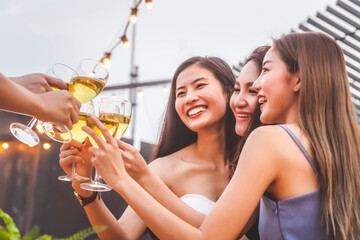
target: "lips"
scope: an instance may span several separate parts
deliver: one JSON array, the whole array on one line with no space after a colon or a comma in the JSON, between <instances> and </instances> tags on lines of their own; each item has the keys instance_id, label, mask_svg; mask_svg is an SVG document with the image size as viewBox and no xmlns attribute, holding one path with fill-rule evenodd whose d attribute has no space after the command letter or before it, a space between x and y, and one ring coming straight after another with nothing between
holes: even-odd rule
<instances>
[{"instance_id":1,"label":"lips","mask_svg":"<svg viewBox=\"0 0 360 240\"><path fill-rule=\"evenodd\" d=\"M187 116L192 117L197 115L203 112L207 109L207 106L203 106L203 105L201 106L196 106L189 108L187 112Z\"/></svg>"}]
</instances>

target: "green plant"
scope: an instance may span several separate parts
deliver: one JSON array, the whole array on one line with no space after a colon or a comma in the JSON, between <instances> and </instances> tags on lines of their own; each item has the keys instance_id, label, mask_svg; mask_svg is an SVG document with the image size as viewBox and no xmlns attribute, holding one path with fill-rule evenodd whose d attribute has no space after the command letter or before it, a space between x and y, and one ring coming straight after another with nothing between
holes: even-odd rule
<instances>
[{"instance_id":1,"label":"green plant","mask_svg":"<svg viewBox=\"0 0 360 240\"><path fill-rule=\"evenodd\" d=\"M22 238L21 237L19 230L15 224L12 218L0 208L0 218L5 222L5 227L0 225L0 239L3 240L83 240L97 232L105 230L107 226L97 226L93 228L88 228L78 232L66 238L61 239L55 238L49 235L45 235L39 236L39 226L34 226L31 231Z\"/></svg>"}]
</instances>

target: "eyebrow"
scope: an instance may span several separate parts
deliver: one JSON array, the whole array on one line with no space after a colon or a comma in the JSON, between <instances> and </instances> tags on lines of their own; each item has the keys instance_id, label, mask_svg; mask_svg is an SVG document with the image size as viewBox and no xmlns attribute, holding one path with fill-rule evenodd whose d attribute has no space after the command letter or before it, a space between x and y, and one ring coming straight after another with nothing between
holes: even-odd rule
<instances>
[{"instance_id":1,"label":"eyebrow","mask_svg":"<svg viewBox=\"0 0 360 240\"><path fill-rule=\"evenodd\" d=\"M207 79L205 77L201 77L199 78L198 78L191 82L191 84L193 84L201 80ZM177 90L174 91L177 91L186 87L183 86L181 86L175 89Z\"/></svg>"},{"instance_id":2,"label":"eyebrow","mask_svg":"<svg viewBox=\"0 0 360 240\"><path fill-rule=\"evenodd\" d=\"M271 63L273 61L267 60L263 62L263 66L267 63Z\"/></svg>"}]
</instances>

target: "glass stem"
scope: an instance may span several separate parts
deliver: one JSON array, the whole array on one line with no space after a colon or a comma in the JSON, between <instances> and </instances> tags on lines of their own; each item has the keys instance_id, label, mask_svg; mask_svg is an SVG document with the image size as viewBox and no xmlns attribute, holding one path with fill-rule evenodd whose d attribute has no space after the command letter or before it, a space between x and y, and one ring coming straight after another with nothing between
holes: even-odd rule
<instances>
[{"instance_id":1,"label":"glass stem","mask_svg":"<svg viewBox=\"0 0 360 240\"><path fill-rule=\"evenodd\" d=\"M99 182L100 177L101 177L96 170L95 168L95 175L94 180L95 182Z\"/></svg>"},{"instance_id":2,"label":"glass stem","mask_svg":"<svg viewBox=\"0 0 360 240\"><path fill-rule=\"evenodd\" d=\"M27 128L28 126L31 130L32 129L37 120L34 116L31 121L28 123Z\"/></svg>"},{"instance_id":3,"label":"glass stem","mask_svg":"<svg viewBox=\"0 0 360 240\"><path fill-rule=\"evenodd\" d=\"M72 165L72 169L71 176L75 176L76 174L76 163L73 162Z\"/></svg>"}]
</instances>

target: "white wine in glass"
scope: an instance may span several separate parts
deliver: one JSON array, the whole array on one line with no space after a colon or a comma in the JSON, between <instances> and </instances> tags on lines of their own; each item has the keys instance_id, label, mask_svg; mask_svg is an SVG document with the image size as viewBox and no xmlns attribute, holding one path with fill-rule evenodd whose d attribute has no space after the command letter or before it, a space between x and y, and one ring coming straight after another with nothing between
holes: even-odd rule
<instances>
[{"instance_id":1,"label":"white wine in glass","mask_svg":"<svg viewBox=\"0 0 360 240\"><path fill-rule=\"evenodd\" d=\"M88 113L98 118L106 127L114 138L116 134L119 126L120 115L120 111L118 106L112 101L103 101L99 102L90 103L88 109ZM100 182L101 176L97 172L95 168L95 177L93 181L81 183L80 186L82 188L89 191L102 191L100 192L110 191L112 188L108 185L104 183ZM103 134L94 124L89 117L86 120L87 126L95 130L105 141ZM97 147L97 143L93 140L91 136L88 136L90 140L94 147Z\"/></svg>"}]
</instances>

